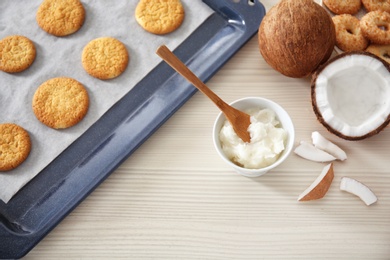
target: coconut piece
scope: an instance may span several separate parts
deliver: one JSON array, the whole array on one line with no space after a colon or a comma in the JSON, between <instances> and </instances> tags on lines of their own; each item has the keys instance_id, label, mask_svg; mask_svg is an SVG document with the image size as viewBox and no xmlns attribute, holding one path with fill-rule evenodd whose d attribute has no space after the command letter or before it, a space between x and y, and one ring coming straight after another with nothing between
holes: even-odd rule
<instances>
[{"instance_id":1,"label":"coconut piece","mask_svg":"<svg viewBox=\"0 0 390 260\"><path fill-rule=\"evenodd\" d=\"M300 145L299 145L295 148L294 153L295 153L303 158L313 161L318 162L328 162L336 160L336 158L330 154L324 151L317 148L313 145L307 142L303 141L301 141Z\"/></svg>"},{"instance_id":2,"label":"coconut piece","mask_svg":"<svg viewBox=\"0 0 390 260\"><path fill-rule=\"evenodd\" d=\"M348 192L353 194L357 196L368 206L376 202L378 200L377 199L376 195L372 192L370 188L362 183L354 179L347 177L342 177L341 179L340 186L340 190Z\"/></svg>"},{"instance_id":3,"label":"coconut piece","mask_svg":"<svg viewBox=\"0 0 390 260\"><path fill-rule=\"evenodd\" d=\"M306 201L320 199L324 197L328 191L332 182L334 177L333 164L331 163L324 167L321 173L307 189L299 195L298 200L299 201Z\"/></svg>"},{"instance_id":4,"label":"coconut piece","mask_svg":"<svg viewBox=\"0 0 390 260\"><path fill-rule=\"evenodd\" d=\"M315 131L312 134L312 141L314 146L332 155L337 159L343 161L347 159L347 156L344 150L343 150L338 146L330 141L324 137L319 133L319 132Z\"/></svg>"},{"instance_id":5,"label":"coconut piece","mask_svg":"<svg viewBox=\"0 0 390 260\"><path fill-rule=\"evenodd\" d=\"M271 8L263 18L259 28L258 39L260 51L264 59L272 68L289 77L297 78L309 76L313 72L322 64L329 59L333 51L336 41L335 27L331 18L325 9L312 0L282 0Z\"/></svg>"},{"instance_id":6,"label":"coconut piece","mask_svg":"<svg viewBox=\"0 0 390 260\"><path fill-rule=\"evenodd\" d=\"M312 77L311 88L311 96L313 109L320 123L324 125L330 132L346 140L361 140L374 135L383 130L390 123L390 65L376 56L366 52L346 52L335 57L322 66Z\"/></svg>"}]
</instances>

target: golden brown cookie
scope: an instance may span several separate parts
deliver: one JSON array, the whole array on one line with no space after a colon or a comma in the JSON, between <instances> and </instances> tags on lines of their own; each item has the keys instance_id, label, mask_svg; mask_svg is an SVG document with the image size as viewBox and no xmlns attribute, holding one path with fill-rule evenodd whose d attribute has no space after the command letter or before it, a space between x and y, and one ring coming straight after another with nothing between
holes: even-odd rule
<instances>
[{"instance_id":1,"label":"golden brown cookie","mask_svg":"<svg viewBox=\"0 0 390 260\"><path fill-rule=\"evenodd\" d=\"M360 21L360 26L362 30L364 36L373 43L386 45L390 44L390 13L385 12L381 11L373 11L369 12L362 17Z\"/></svg>"},{"instance_id":2,"label":"golden brown cookie","mask_svg":"<svg viewBox=\"0 0 390 260\"><path fill-rule=\"evenodd\" d=\"M11 170L15 168L25 161L29 154L31 149L31 142L30 137L27 131L20 126L12 123L5 123L0 125L0 171L7 171Z\"/></svg>"},{"instance_id":3,"label":"golden brown cookie","mask_svg":"<svg viewBox=\"0 0 390 260\"><path fill-rule=\"evenodd\" d=\"M145 30L154 34L166 34L171 32L177 29L182 23L184 19L185 15L184 8L180 0L140 0L136 8L135 12L135 16L136 20Z\"/></svg>"},{"instance_id":4,"label":"golden brown cookie","mask_svg":"<svg viewBox=\"0 0 390 260\"><path fill-rule=\"evenodd\" d=\"M362 0L362 3L368 12L379 10L382 11L390 12L390 1L388 0Z\"/></svg>"},{"instance_id":5,"label":"golden brown cookie","mask_svg":"<svg viewBox=\"0 0 390 260\"><path fill-rule=\"evenodd\" d=\"M341 50L346 51L362 51L366 49L369 43L367 39L364 37L360 27L360 22L358 18L349 14L344 14L340 15L336 15L332 17L335 26L336 34L336 46L340 48Z\"/></svg>"},{"instance_id":6,"label":"golden brown cookie","mask_svg":"<svg viewBox=\"0 0 390 260\"><path fill-rule=\"evenodd\" d=\"M98 38L91 41L84 47L82 54L82 64L87 73L94 77L105 80L114 78L118 76L125 71L128 64L129 59L129 55L125 46L123 43L116 39L111 37L101 37L103 38Z\"/></svg>"},{"instance_id":7,"label":"golden brown cookie","mask_svg":"<svg viewBox=\"0 0 390 260\"><path fill-rule=\"evenodd\" d=\"M36 55L36 50L34 45L32 41L26 37L18 35L15 35L6 37L0 41L0 70L10 73L15 73L23 71L29 68L35 59Z\"/></svg>"},{"instance_id":8,"label":"golden brown cookie","mask_svg":"<svg viewBox=\"0 0 390 260\"><path fill-rule=\"evenodd\" d=\"M327 8L331 11L336 14L355 14L360 10L361 6L361 0L323 0L323 2Z\"/></svg>"},{"instance_id":9,"label":"golden brown cookie","mask_svg":"<svg viewBox=\"0 0 390 260\"><path fill-rule=\"evenodd\" d=\"M44 0L39 7L36 15L36 19L39 26L45 31L53 35L58 36L65 36L73 33L79 30L82 26L84 22L85 18L85 10L82 4L79 0Z\"/></svg>"},{"instance_id":10,"label":"golden brown cookie","mask_svg":"<svg viewBox=\"0 0 390 260\"><path fill-rule=\"evenodd\" d=\"M371 53L383 59L387 62L390 63L390 45L383 45L371 44L366 50L366 51Z\"/></svg>"},{"instance_id":11,"label":"golden brown cookie","mask_svg":"<svg viewBox=\"0 0 390 260\"><path fill-rule=\"evenodd\" d=\"M81 121L87 113L89 105L89 99L87 91L82 84L74 79L65 77L59 77L48 80L38 87L33 97L32 106L37 119L46 125L52 128L59 129L71 127Z\"/></svg>"}]
</instances>

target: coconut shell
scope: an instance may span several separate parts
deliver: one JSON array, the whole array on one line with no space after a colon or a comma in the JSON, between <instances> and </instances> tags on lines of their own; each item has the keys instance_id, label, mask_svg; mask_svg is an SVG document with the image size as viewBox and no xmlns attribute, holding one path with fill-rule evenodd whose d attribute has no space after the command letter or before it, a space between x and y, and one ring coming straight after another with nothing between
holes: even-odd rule
<instances>
[{"instance_id":1,"label":"coconut shell","mask_svg":"<svg viewBox=\"0 0 390 260\"><path fill-rule=\"evenodd\" d=\"M324 8L311 0L283 0L276 5L272 7L264 17L260 25L258 34L259 48L262 55L265 60L272 68L289 77L298 78L309 76L313 72L322 64L327 61L333 52L336 41L336 36L335 27L330 16Z\"/></svg>"},{"instance_id":2,"label":"coconut shell","mask_svg":"<svg viewBox=\"0 0 390 260\"><path fill-rule=\"evenodd\" d=\"M316 186L313 187L310 191L306 191L302 194L300 196L298 200L301 201L307 201L320 199L324 197L328 191L331 185L334 178L334 175L333 164L331 164L324 167L323 171L327 169L327 171L326 172L322 172L317 178L321 178Z\"/></svg>"},{"instance_id":3,"label":"coconut shell","mask_svg":"<svg viewBox=\"0 0 390 260\"><path fill-rule=\"evenodd\" d=\"M350 52L345 52L334 57L326 62L327 63L322 64L312 76L311 83L311 99L312 107L318 121L331 133L345 140L352 141L357 141L365 139L373 136L379 133L387 127L390 122L390 115L387 116L386 120L378 127L370 132L366 133L365 135L357 136L351 136L345 135L336 130L329 125L323 117L319 110L318 105L316 99L316 82L318 77L327 66L332 63L339 59L341 59L347 56L354 55L366 55L376 59L380 60L386 69L390 72L390 64L384 60L377 56L368 52L360 51L354 51Z\"/></svg>"}]
</instances>

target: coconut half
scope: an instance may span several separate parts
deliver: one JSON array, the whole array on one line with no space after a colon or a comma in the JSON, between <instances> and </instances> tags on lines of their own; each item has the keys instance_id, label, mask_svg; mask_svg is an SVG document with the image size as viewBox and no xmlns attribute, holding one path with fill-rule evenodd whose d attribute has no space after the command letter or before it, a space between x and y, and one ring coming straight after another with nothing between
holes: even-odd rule
<instances>
[{"instance_id":1,"label":"coconut half","mask_svg":"<svg viewBox=\"0 0 390 260\"><path fill-rule=\"evenodd\" d=\"M346 140L361 140L379 133L390 121L390 71L389 64L372 54L365 52L346 52L333 58L326 63L313 75L311 85L311 96L313 109L319 121L332 133Z\"/></svg>"}]
</instances>

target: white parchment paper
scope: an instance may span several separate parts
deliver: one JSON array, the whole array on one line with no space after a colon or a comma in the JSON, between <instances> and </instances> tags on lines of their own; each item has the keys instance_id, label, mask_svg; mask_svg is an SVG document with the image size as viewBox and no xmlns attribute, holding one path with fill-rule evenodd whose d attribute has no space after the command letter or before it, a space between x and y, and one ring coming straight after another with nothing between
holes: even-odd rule
<instances>
[{"instance_id":1,"label":"white parchment paper","mask_svg":"<svg viewBox=\"0 0 390 260\"><path fill-rule=\"evenodd\" d=\"M15 74L10 74L0 71L0 123L16 123L28 131L32 140L32 150L27 160L16 169L0 174L0 199L7 203L17 192L94 123L116 102L130 90L154 67L162 60L154 53L161 44L167 45L170 49L174 49L192 33L213 11L200 0L182 0L186 12L184 21L180 28L174 32L163 36L150 34L143 30L135 20L134 13L138 0L81 0L86 11L86 19L82 28L74 34L64 37L58 37L50 35L42 30L36 23L35 14L42 0L0 0L0 39L10 35L24 35L33 41L37 50L37 55L36 59L30 68L23 72ZM44 125L37 120L32 110L32 98L38 86L48 79L61 76L71 77L79 81L87 88L90 99L90 106L86 117L76 126L62 130L54 130ZM90 40L105 36L115 37L126 45L131 60L125 72L117 78L106 81L93 78L86 73L81 64L81 54L84 47Z\"/></svg>"}]
</instances>

